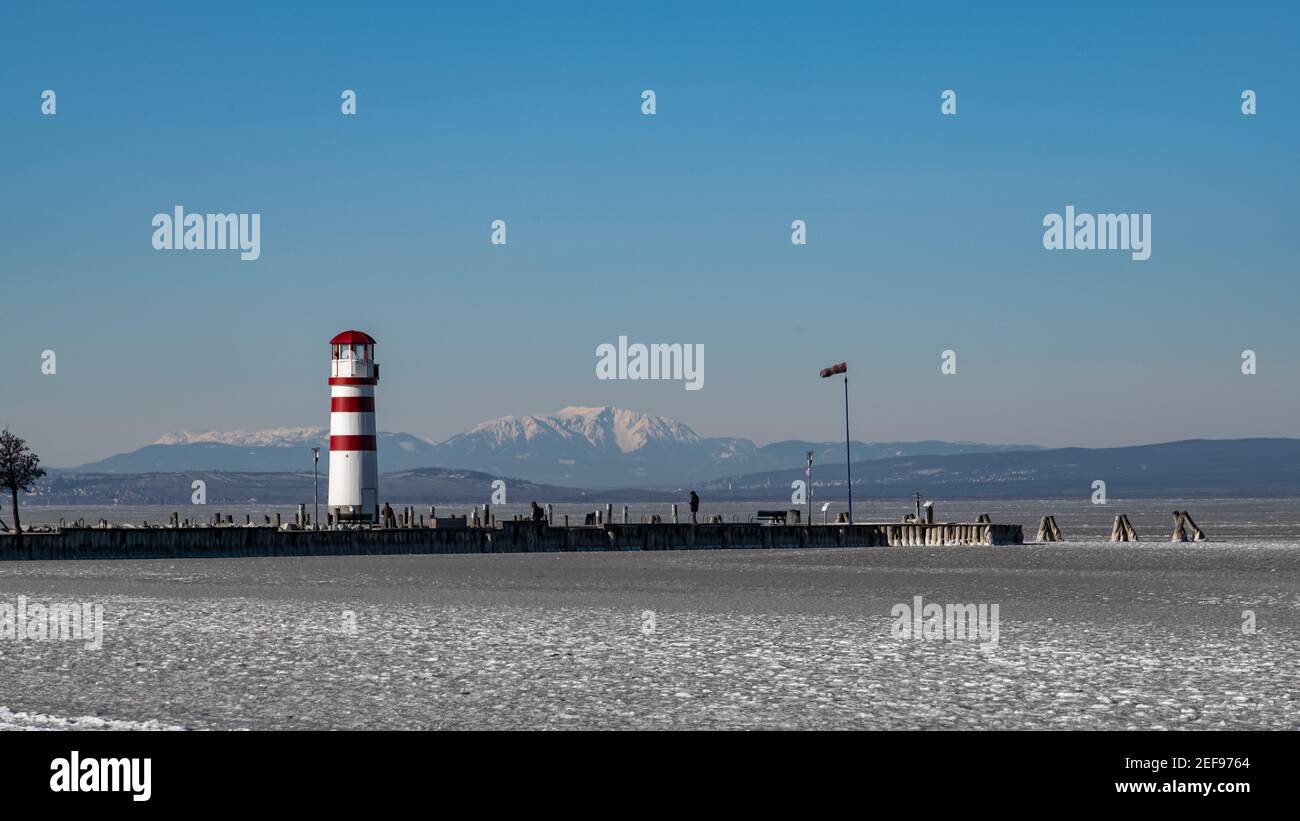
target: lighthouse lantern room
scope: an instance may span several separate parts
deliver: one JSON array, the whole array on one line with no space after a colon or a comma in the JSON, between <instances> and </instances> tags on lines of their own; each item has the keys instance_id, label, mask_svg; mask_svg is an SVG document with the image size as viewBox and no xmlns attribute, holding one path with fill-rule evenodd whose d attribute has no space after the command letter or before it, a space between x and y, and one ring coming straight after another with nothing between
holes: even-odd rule
<instances>
[{"instance_id":1,"label":"lighthouse lantern room","mask_svg":"<svg viewBox=\"0 0 1300 821\"><path fill-rule=\"evenodd\" d=\"M378 520L378 486L377 435L374 395L380 369L374 360L375 340L364 332L349 329L331 339L331 368L329 381L331 397L328 506L338 522L374 522Z\"/></svg>"}]
</instances>

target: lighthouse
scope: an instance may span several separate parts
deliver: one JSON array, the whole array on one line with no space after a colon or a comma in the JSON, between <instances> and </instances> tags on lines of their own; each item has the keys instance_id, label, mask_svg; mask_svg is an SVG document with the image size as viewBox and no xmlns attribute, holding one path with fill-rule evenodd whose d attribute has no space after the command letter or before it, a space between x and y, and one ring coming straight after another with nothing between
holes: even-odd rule
<instances>
[{"instance_id":1,"label":"lighthouse","mask_svg":"<svg viewBox=\"0 0 1300 821\"><path fill-rule=\"evenodd\" d=\"M331 399L328 506L340 522L373 522L378 520L378 486L377 435L374 392L379 376L379 367L374 360L375 339L363 332L348 329L331 339L331 367L329 380Z\"/></svg>"}]
</instances>

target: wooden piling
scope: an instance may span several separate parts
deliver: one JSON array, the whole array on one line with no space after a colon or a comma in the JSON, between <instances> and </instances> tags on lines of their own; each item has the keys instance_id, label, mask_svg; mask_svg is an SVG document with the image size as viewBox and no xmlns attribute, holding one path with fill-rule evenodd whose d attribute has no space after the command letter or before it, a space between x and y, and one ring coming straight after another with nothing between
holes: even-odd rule
<instances>
[{"instance_id":1,"label":"wooden piling","mask_svg":"<svg viewBox=\"0 0 1300 821\"><path fill-rule=\"evenodd\" d=\"M1036 541L1043 542L1058 542L1063 541L1060 530L1056 523L1055 516L1050 514L1042 517L1036 539Z\"/></svg>"},{"instance_id":2,"label":"wooden piling","mask_svg":"<svg viewBox=\"0 0 1300 821\"><path fill-rule=\"evenodd\" d=\"M1171 536L1171 542L1184 542L1188 541L1185 524L1184 515L1181 511L1176 510L1172 512L1173 522L1173 530Z\"/></svg>"},{"instance_id":3,"label":"wooden piling","mask_svg":"<svg viewBox=\"0 0 1300 821\"><path fill-rule=\"evenodd\" d=\"M1115 542L1135 542L1139 541L1136 531L1129 520L1127 514L1116 515L1111 534L1110 541Z\"/></svg>"},{"instance_id":4,"label":"wooden piling","mask_svg":"<svg viewBox=\"0 0 1300 821\"><path fill-rule=\"evenodd\" d=\"M1128 517L1127 514L1123 514L1122 518L1128 541L1136 542L1139 541L1137 534Z\"/></svg>"}]
</instances>

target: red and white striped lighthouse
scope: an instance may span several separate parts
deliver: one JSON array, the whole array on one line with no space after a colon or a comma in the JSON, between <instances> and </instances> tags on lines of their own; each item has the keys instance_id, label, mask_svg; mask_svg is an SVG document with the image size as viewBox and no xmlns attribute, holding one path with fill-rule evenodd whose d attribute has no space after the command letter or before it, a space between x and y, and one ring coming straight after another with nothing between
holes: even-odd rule
<instances>
[{"instance_id":1,"label":"red and white striped lighthouse","mask_svg":"<svg viewBox=\"0 0 1300 821\"><path fill-rule=\"evenodd\" d=\"M328 506L339 521L369 522L378 520L378 486L377 435L374 392L379 376L379 367L374 360L375 339L363 332L349 329L331 339L331 370L329 379L331 399Z\"/></svg>"}]
</instances>

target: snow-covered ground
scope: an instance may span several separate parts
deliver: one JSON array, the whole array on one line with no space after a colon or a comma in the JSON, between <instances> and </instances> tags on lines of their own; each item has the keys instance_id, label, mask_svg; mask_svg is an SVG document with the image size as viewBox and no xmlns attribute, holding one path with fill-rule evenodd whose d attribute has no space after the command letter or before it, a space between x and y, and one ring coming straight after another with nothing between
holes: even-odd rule
<instances>
[{"instance_id":1,"label":"snow-covered ground","mask_svg":"<svg viewBox=\"0 0 1300 821\"><path fill-rule=\"evenodd\" d=\"M162 724L156 721L137 721L110 719L93 716L66 717L24 712L15 712L4 706L0 706L0 730L8 731L17 730L177 730L185 729L177 726Z\"/></svg>"}]
</instances>

